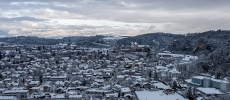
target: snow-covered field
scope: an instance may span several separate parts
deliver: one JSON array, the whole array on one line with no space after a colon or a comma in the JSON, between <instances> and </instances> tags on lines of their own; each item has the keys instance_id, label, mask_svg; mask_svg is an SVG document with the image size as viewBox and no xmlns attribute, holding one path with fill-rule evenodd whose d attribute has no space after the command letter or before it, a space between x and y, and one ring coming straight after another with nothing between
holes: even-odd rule
<instances>
[{"instance_id":1,"label":"snow-covered field","mask_svg":"<svg viewBox=\"0 0 230 100\"><path fill-rule=\"evenodd\" d=\"M136 93L138 98L140 99L138 100L188 100L186 99L177 93L173 94L167 94L169 95L164 94L163 90L158 90L160 91L135 91L135 93Z\"/></svg>"}]
</instances>

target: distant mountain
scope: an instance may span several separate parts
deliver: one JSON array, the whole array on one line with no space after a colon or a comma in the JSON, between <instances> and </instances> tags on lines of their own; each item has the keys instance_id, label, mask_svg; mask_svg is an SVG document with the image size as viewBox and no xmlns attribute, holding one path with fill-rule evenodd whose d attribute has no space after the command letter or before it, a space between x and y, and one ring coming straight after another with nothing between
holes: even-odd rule
<instances>
[{"instance_id":1,"label":"distant mountain","mask_svg":"<svg viewBox=\"0 0 230 100\"><path fill-rule=\"evenodd\" d=\"M213 31L209 31L198 33L179 34L163 33L150 33L136 36L132 37L129 37L117 40L117 45L130 45L132 41L133 42L136 42L141 45L145 45L156 46L161 49L166 50L173 51L171 52L188 53L192 53L206 50L211 51L218 48L221 48L228 45L226 44L230 42L230 31L226 30L219 30L215 31L211 30ZM0 38L0 42L4 42L20 44L28 44L47 45L51 45L66 42L70 41L78 45L78 46L97 47L102 47L96 44L98 43L101 44L108 44L102 39L106 37L107 36L98 35L96 36L88 36L90 37L82 36L77 36L65 37L61 39L52 39L42 38L30 36L26 36L10 37Z\"/></svg>"},{"instance_id":2,"label":"distant mountain","mask_svg":"<svg viewBox=\"0 0 230 100\"><path fill-rule=\"evenodd\" d=\"M82 36L71 36L69 37L64 37L61 39L65 41L69 41L70 38L70 41L74 41L81 40L86 38L88 37Z\"/></svg>"},{"instance_id":3,"label":"distant mountain","mask_svg":"<svg viewBox=\"0 0 230 100\"><path fill-rule=\"evenodd\" d=\"M94 47L104 47L100 45L96 45L95 43L107 44L103 41L103 38L106 37L101 35L97 35L95 36L87 36L89 37L83 36L76 36L66 37L62 38L62 40L68 42L70 38L70 41L74 43L79 46Z\"/></svg>"},{"instance_id":4,"label":"distant mountain","mask_svg":"<svg viewBox=\"0 0 230 100\"><path fill-rule=\"evenodd\" d=\"M123 39L119 40L118 40L117 44L120 45L130 45L132 41L133 42L137 42L139 44L143 44L153 46L159 46L160 51L161 50L166 50L177 53L190 54L192 54L198 56L198 59L195 61L190 65L188 66L193 66L194 68L192 69L196 69L197 73L206 73L210 75L214 76L219 79L225 77L230 77L230 68L229 70L230 62L230 31L228 30L210 30L212 31L208 31L199 33L191 33L180 35L171 34L167 33L151 33ZM192 70L190 74L193 72Z\"/></svg>"},{"instance_id":5,"label":"distant mountain","mask_svg":"<svg viewBox=\"0 0 230 100\"><path fill-rule=\"evenodd\" d=\"M33 36L19 36L17 37L6 37L0 38L0 42L5 42L15 44L25 44L34 45L32 44L41 45L51 45L58 44L58 43L63 41L59 39L53 39L41 38Z\"/></svg>"},{"instance_id":6,"label":"distant mountain","mask_svg":"<svg viewBox=\"0 0 230 100\"><path fill-rule=\"evenodd\" d=\"M144 45L157 46L162 49L167 50L174 52L185 53L194 53L200 50L207 50L211 51L217 48L220 48L227 45L228 42L230 42L230 31L228 30L219 30L215 31L211 30L212 31L208 31L199 33L178 34L164 33L150 33L127 38L119 40L117 42L118 45L130 45L132 41L133 42L136 42L141 45ZM201 46L201 42L203 43L204 47L202 48L198 48Z\"/></svg>"},{"instance_id":7,"label":"distant mountain","mask_svg":"<svg viewBox=\"0 0 230 100\"><path fill-rule=\"evenodd\" d=\"M156 41L160 43L160 47L164 47L171 43L173 41L174 37L178 36L177 35L168 33L147 33L149 34L145 34L132 37L125 38L117 41L117 44L120 45L130 45L132 41L133 42L136 42L141 45L155 45L155 43Z\"/></svg>"}]
</instances>

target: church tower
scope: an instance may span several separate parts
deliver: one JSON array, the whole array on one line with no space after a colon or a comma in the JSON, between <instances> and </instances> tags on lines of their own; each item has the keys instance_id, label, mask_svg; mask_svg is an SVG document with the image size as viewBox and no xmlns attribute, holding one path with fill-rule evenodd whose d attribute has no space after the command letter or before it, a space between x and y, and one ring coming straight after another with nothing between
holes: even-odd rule
<instances>
[{"instance_id":1,"label":"church tower","mask_svg":"<svg viewBox=\"0 0 230 100\"><path fill-rule=\"evenodd\" d=\"M71 45L70 36L69 37L68 46L70 46Z\"/></svg>"}]
</instances>

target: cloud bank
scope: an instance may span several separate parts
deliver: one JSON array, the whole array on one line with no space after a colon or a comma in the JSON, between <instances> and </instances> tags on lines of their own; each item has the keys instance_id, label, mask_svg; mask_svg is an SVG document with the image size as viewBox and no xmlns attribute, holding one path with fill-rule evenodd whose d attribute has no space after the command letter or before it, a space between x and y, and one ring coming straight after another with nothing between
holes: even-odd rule
<instances>
[{"instance_id":1,"label":"cloud bank","mask_svg":"<svg viewBox=\"0 0 230 100\"><path fill-rule=\"evenodd\" d=\"M210 30L223 29L229 30L230 23L230 9L230 0L215 1L217 0L147 0L0 0L0 30L5 31L0 34L3 36L18 36L22 35L29 36L31 35L45 37L58 37L79 35L83 35L85 36L102 34L125 35L135 35L153 32L168 32L178 34L182 34L192 32L198 32Z\"/></svg>"}]
</instances>

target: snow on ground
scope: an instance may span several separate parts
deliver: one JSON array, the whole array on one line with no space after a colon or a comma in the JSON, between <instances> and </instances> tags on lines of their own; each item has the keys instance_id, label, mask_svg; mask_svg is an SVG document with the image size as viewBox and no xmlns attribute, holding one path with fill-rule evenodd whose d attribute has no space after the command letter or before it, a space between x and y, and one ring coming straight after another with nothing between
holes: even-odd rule
<instances>
[{"instance_id":1,"label":"snow on ground","mask_svg":"<svg viewBox=\"0 0 230 100\"><path fill-rule=\"evenodd\" d=\"M204 93L208 95L215 94L224 94L217 89L213 88L197 88L197 90L202 91L200 92Z\"/></svg>"},{"instance_id":2,"label":"snow on ground","mask_svg":"<svg viewBox=\"0 0 230 100\"><path fill-rule=\"evenodd\" d=\"M136 93L138 98L140 99L138 100L189 100L187 99L186 99L177 93L173 94L167 94L169 95L164 94L163 90L158 90L160 91L135 91L135 93Z\"/></svg>"},{"instance_id":3,"label":"snow on ground","mask_svg":"<svg viewBox=\"0 0 230 100\"><path fill-rule=\"evenodd\" d=\"M128 37L121 37L123 36L117 37L113 36L109 36L102 39L107 40L117 40L126 38Z\"/></svg>"},{"instance_id":4,"label":"snow on ground","mask_svg":"<svg viewBox=\"0 0 230 100\"><path fill-rule=\"evenodd\" d=\"M110 45L98 43L92 42L94 44L103 46L110 47Z\"/></svg>"},{"instance_id":5,"label":"snow on ground","mask_svg":"<svg viewBox=\"0 0 230 100\"><path fill-rule=\"evenodd\" d=\"M169 87L170 86L167 86L164 84L160 82L159 83L155 83L152 85L157 86L157 88L165 89Z\"/></svg>"},{"instance_id":6,"label":"snow on ground","mask_svg":"<svg viewBox=\"0 0 230 100\"><path fill-rule=\"evenodd\" d=\"M179 54L167 53L159 53L157 54L161 56L165 56L178 57L184 57L184 55L183 54Z\"/></svg>"},{"instance_id":7,"label":"snow on ground","mask_svg":"<svg viewBox=\"0 0 230 100\"><path fill-rule=\"evenodd\" d=\"M181 60L185 61L189 61L198 59L198 57L196 56L189 55L185 55L185 57Z\"/></svg>"}]
</instances>

